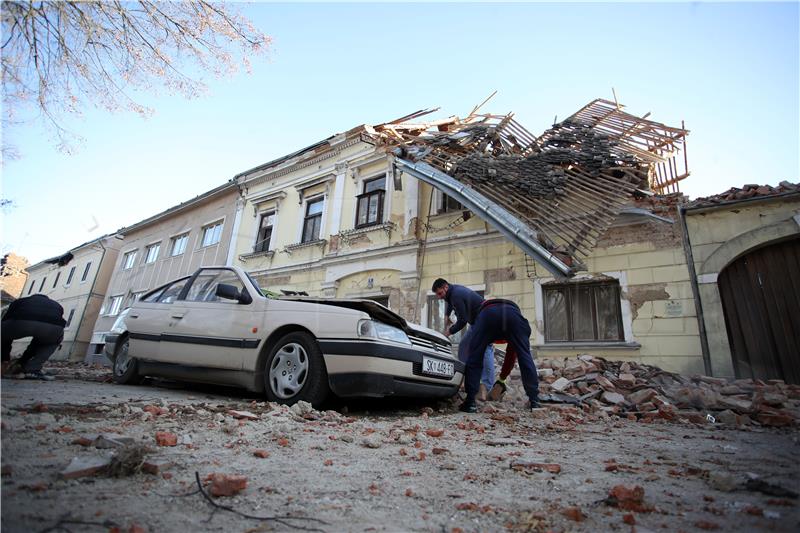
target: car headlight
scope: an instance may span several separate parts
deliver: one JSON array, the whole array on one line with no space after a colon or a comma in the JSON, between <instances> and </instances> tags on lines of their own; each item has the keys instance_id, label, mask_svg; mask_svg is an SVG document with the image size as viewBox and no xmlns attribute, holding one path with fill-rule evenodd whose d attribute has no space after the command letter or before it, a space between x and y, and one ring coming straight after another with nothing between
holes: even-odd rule
<instances>
[{"instance_id":1,"label":"car headlight","mask_svg":"<svg viewBox=\"0 0 800 533\"><path fill-rule=\"evenodd\" d=\"M398 328L376 321L367 319L359 320L358 327L358 333L359 337L363 337L387 340L411 345L410 340L404 331Z\"/></svg>"},{"instance_id":2,"label":"car headlight","mask_svg":"<svg viewBox=\"0 0 800 533\"><path fill-rule=\"evenodd\" d=\"M119 314L111 328L110 333L119 335L127 331L125 320L131 308L126 308Z\"/></svg>"}]
</instances>

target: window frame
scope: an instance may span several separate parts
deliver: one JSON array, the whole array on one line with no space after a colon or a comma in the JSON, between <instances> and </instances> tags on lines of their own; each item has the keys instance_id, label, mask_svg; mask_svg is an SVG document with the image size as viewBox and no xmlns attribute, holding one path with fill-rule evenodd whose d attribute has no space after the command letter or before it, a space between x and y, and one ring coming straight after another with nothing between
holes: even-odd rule
<instances>
[{"instance_id":1,"label":"window frame","mask_svg":"<svg viewBox=\"0 0 800 533\"><path fill-rule=\"evenodd\" d=\"M201 242L201 248L204 248L216 245L220 243L224 224L224 220L220 219L220 220L213 222L202 227ZM210 230L212 231L211 235L211 239L217 239L210 242L206 242ZM220 230L215 231L217 227Z\"/></svg>"},{"instance_id":2,"label":"window frame","mask_svg":"<svg viewBox=\"0 0 800 533\"><path fill-rule=\"evenodd\" d=\"M124 295L114 295L109 298L108 305L108 309L106 313L107 316L117 316L122 309L122 305L124 297Z\"/></svg>"},{"instance_id":3,"label":"window frame","mask_svg":"<svg viewBox=\"0 0 800 533\"><path fill-rule=\"evenodd\" d=\"M188 244L188 240L190 232L187 232L171 237L170 257L176 257L184 254L186 250ZM176 246L179 241L183 243L179 253L175 253Z\"/></svg>"},{"instance_id":4,"label":"window frame","mask_svg":"<svg viewBox=\"0 0 800 533\"><path fill-rule=\"evenodd\" d=\"M71 325L74 314L76 309L72 308L69 313L67 320L66 318L66 323L64 327L64 329L69 329Z\"/></svg>"},{"instance_id":5,"label":"window frame","mask_svg":"<svg viewBox=\"0 0 800 533\"><path fill-rule=\"evenodd\" d=\"M132 269L135 265L136 257L138 254L138 249L133 249L135 250L130 250L124 253L122 259L122 270L128 270Z\"/></svg>"},{"instance_id":6,"label":"window frame","mask_svg":"<svg viewBox=\"0 0 800 533\"><path fill-rule=\"evenodd\" d=\"M325 208L325 195L321 195L306 200L304 217L302 227L301 239L300 243L303 244L317 241L321 239L322 229L322 220ZM319 203L321 203L321 207L320 212L313 215L309 215L310 207ZM308 223L316 218L316 221L312 223L311 235L307 235ZM314 229L316 229L316 235L314 235Z\"/></svg>"},{"instance_id":7,"label":"window frame","mask_svg":"<svg viewBox=\"0 0 800 533\"><path fill-rule=\"evenodd\" d=\"M273 209L262 212L260 215L258 227L256 234L256 240L254 244L253 251L255 253L264 252L268 252L272 243L272 238L274 233L275 223L275 218L277 215L277 211ZM264 221L270 217L272 217L272 221L270 225L264 228ZM269 229L269 237L265 238L262 234L263 230L265 234L268 227Z\"/></svg>"},{"instance_id":8,"label":"window frame","mask_svg":"<svg viewBox=\"0 0 800 533\"><path fill-rule=\"evenodd\" d=\"M76 268L74 265L70 270L66 281L64 287L68 287L71 285L74 275Z\"/></svg>"},{"instance_id":9,"label":"window frame","mask_svg":"<svg viewBox=\"0 0 800 533\"><path fill-rule=\"evenodd\" d=\"M56 276L53 283L52 288L55 289L57 285L60 278L61 271L60 270L56 272Z\"/></svg>"},{"instance_id":10,"label":"window frame","mask_svg":"<svg viewBox=\"0 0 800 533\"><path fill-rule=\"evenodd\" d=\"M33 294L32 293L33 289L36 283L36 280L34 279L31 280L31 284L27 293L27 295Z\"/></svg>"},{"instance_id":11,"label":"window frame","mask_svg":"<svg viewBox=\"0 0 800 533\"><path fill-rule=\"evenodd\" d=\"M92 262L90 261L87 263L81 278L81 283L85 283L87 281L89 272L92 264Z\"/></svg>"},{"instance_id":12,"label":"window frame","mask_svg":"<svg viewBox=\"0 0 800 533\"><path fill-rule=\"evenodd\" d=\"M45 277L47 276L43 277L40 283L40 286L38 291L36 292L41 293L42 293L44 285L46 281L47 277Z\"/></svg>"},{"instance_id":13,"label":"window frame","mask_svg":"<svg viewBox=\"0 0 800 533\"><path fill-rule=\"evenodd\" d=\"M621 285L617 279L612 280L590 280L567 283L550 283L542 285L543 327L543 335L544 343L549 345L561 343L578 343L611 344L624 342L626 338L621 301ZM576 304L573 300L573 292L579 289L589 289L590 306L592 333L592 338L576 338L574 321ZM612 339L601 339L598 306L598 291L602 288L613 288L612 302L615 314L611 319L615 319L617 331L617 337ZM566 338L553 340L550 324L556 319L548 314L548 293L561 292L564 296L564 311L566 322Z\"/></svg>"},{"instance_id":14,"label":"window frame","mask_svg":"<svg viewBox=\"0 0 800 533\"><path fill-rule=\"evenodd\" d=\"M157 261L159 254L160 256L160 251L161 241L148 245L145 249L145 253L144 264L151 264ZM155 249L155 257L151 258L151 251Z\"/></svg>"},{"instance_id":15,"label":"window frame","mask_svg":"<svg viewBox=\"0 0 800 533\"><path fill-rule=\"evenodd\" d=\"M384 207L387 189L387 178L385 173L383 175L364 180L362 188L364 192L356 196L356 211L354 227L357 229L382 224L384 216ZM377 197L377 210L375 220L370 220L370 204L373 197ZM369 184L380 180L383 182L383 188L367 191ZM366 200L365 204L366 214L365 222L360 222L362 211L362 202Z\"/></svg>"}]
</instances>

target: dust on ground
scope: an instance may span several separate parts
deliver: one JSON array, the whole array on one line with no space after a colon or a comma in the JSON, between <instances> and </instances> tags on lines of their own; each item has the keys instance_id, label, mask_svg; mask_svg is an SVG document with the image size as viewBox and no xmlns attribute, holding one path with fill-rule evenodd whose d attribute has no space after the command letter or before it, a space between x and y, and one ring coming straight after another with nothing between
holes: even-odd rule
<instances>
[{"instance_id":1,"label":"dust on ground","mask_svg":"<svg viewBox=\"0 0 800 533\"><path fill-rule=\"evenodd\" d=\"M550 405L533 413L525 409L520 396L483 404L477 415L457 412L457 401L433 403L386 400L340 402L321 412L304 403L288 408L239 391L151 380L137 387L111 384L108 369L63 363L47 365L55 382L2 379L2 531L327 531L595 531L599 530L676 531L798 531L800 524L798 493L800 437L796 426L780 428L724 426L720 424L658 419L645 423L566 405Z\"/></svg>"}]
</instances>

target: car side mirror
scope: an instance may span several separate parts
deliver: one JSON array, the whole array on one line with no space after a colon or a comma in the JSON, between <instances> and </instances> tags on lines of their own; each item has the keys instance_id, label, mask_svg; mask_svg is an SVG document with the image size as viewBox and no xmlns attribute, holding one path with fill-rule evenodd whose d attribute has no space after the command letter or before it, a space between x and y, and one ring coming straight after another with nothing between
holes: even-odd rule
<instances>
[{"instance_id":1,"label":"car side mirror","mask_svg":"<svg viewBox=\"0 0 800 533\"><path fill-rule=\"evenodd\" d=\"M239 290L235 286L221 283L216 286L215 293L218 297L231 300L238 300L240 296Z\"/></svg>"}]
</instances>

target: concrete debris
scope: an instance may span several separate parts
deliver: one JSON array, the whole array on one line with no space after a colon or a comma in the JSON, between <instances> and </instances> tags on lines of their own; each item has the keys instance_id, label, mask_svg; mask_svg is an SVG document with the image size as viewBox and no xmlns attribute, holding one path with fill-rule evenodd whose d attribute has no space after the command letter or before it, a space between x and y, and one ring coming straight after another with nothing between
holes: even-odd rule
<instances>
[{"instance_id":1,"label":"concrete debris","mask_svg":"<svg viewBox=\"0 0 800 533\"><path fill-rule=\"evenodd\" d=\"M537 360L540 379L540 400L549 403L565 403L582 406L585 411L594 412L601 411L650 423L657 419L701 424L712 423L734 426L757 425L771 427L795 427L800 421L800 386L777 380L728 379L705 376L688 377L664 371L657 367L630 361L610 361L587 353L575 358ZM515 384L509 390L518 396L522 394L522 387ZM519 376L514 374L511 379L518 380Z\"/></svg>"},{"instance_id":2,"label":"concrete debris","mask_svg":"<svg viewBox=\"0 0 800 533\"><path fill-rule=\"evenodd\" d=\"M111 456L89 456L85 457L79 456L73 458L67 467L59 473L63 479L76 479L82 477L92 476L108 469L111 463Z\"/></svg>"}]
</instances>

